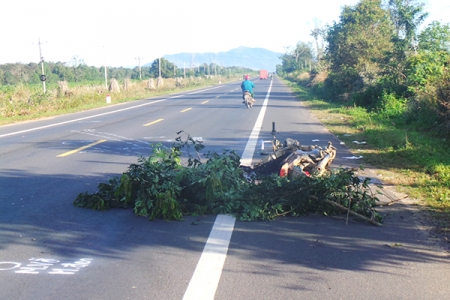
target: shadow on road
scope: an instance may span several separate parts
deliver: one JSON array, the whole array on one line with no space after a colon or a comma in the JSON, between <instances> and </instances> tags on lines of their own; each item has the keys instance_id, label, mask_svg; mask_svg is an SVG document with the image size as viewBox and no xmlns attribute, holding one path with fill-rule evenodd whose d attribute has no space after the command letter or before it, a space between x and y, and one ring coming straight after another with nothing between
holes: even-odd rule
<instances>
[{"instance_id":1,"label":"shadow on road","mask_svg":"<svg viewBox=\"0 0 450 300\"><path fill-rule=\"evenodd\" d=\"M192 251L201 252L215 218L214 216L188 217L183 222L157 220L149 221L143 217L135 216L131 210L120 209L105 211L96 211L73 207L72 202L80 192L96 190L96 183L115 174L102 174L84 177L59 175L53 176L28 174L11 170L3 173L0 179L0 188L3 192L0 201L2 212L0 216L0 247L2 251L12 247L29 246L36 250L36 255L59 256L100 256L126 260L127 254L136 247L148 247L149 251L162 247L174 247ZM265 260L282 264L294 264L315 269L333 270L337 269L352 270L368 270L374 265L387 265L414 262L436 262L444 259L441 253L430 248L430 243L424 234L410 218L415 213L400 203L381 210L388 216L383 227L376 227L363 223L352 221L346 226L343 219L315 215L298 217L283 218L270 222L237 222L233 236L229 255L239 255L250 263L260 263ZM26 185L35 187L32 194L22 194ZM66 188L55 188L63 184Z\"/></svg>"}]
</instances>

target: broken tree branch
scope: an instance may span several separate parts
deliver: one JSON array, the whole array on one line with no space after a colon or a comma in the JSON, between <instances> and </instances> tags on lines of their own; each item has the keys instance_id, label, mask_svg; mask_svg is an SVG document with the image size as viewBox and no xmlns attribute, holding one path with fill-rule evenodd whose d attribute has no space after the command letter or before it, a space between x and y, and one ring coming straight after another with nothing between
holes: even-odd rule
<instances>
[{"instance_id":1,"label":"broken tree branch","mask_svg":"<svg viewBox=\"0 0 450 300\"><path fill-rule=\"evenodd\" d=\"M349 210L345 207L335 202L328 200L322 200L325 202L345 212L347 212L347 211L351 214L372 224L378 226L382 226L382 224L376 221L366 217L362 215L351 210Z\"/></svg>"}]
</instances>

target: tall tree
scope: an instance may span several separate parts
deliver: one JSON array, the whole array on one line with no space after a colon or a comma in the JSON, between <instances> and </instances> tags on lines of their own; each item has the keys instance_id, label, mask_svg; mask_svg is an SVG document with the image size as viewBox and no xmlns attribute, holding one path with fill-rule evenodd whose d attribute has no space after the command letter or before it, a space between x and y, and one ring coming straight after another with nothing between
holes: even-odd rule
<instances>
[{"instance_id":1,"label":"tall tree","mask_svg":"<svg viewBox=\"0 0 450 300\"><path fill-rule=\"evenodd\" d=\"M313 59L313 48L311 44L303 42L298 42L295 47L287 51L287 53L280 57L282 61L282 67L283 72L288 73L301 70L311 63Z\"/></svg>"},{"instance_id":2,"label":"tall tree","mask_svg":"<svg viewBox=\"0 0 450 300\"><path fill-rule=\"evenodd\" d=\"M161 76L164 78L170 78L174 76L173 73L174 66L173 63L172 63L167 60L163 58L161 58ZM159 76L159 59L155 59L152 63L150 69L150 73L154 78L158 78Z\"/></svg>"},{"instance_id":3,"label":"tall tree","mask_svg":"<svg viewBox=\"0 0 450 300\"><path fill-rule=\"evenodd\" d=\"M407 51L412 49L416 50L417 44L417 31L420 26L428 15L428 13L424 11L424 4L420 3L415 0L389 0L388 5L391 19L395 27L398 47L404 51Z\"/></svg>"},{"instance_id":4,"label":"tall tree","mask_svg":"<svg viewBox=\"0 0 450 300\"><path fill-rule=\"evenodd\" d=\"M407 78L407 65L408 57L417 52L417 34L419 26L423 22L427 15L422 4L414 0L389 0L387 4L387 8L392 23L394 27L394 33L392 37L392 41L394 46L393 50L385 55L384 62L385 67L384 74L385 82L384 89L388 90L404 97L408 97Z\"/></svg>"},{"instance_id":5,"label":"tall tree","mask_svg":"<svg viewBox=\"0 0 450 300\"><path fill-rule=\"evenodd\" d=\"M381 61L387 52L392 51L393 45L391 40L393 29L387 11L382 8L381 4L381 0L362 0L354 6L345 6L342 11L340 17L340 21L329 28L327 39L328 44L327 51L327 57L330 63L331 70L328 85L334 95L338 94L358 92L362 91L369 86L374 84L382 75L382 68Z\"/></svg>"},{"instance_id":6,"label":"tall tree","mask_svg":"<svg viewBox=\"0 0 450 300\"><path fill-rule=\"evenodd\" d=\"M324 50L324 41L326 34L326 29L324 28L320 28L316 26L310 33L310 35L314 38L316 49L315 48L317 62L320 63L321 60L323 56Z\"/></svg>"},{"instance_id":7,"label":"tall tree","mask_svg":"<svg viewBox=\"0 0 450 300\"><path fill-rule=\"evenodd\" d=\"M418 36L419 46L419 50L438 51L443 51L450 52L450 28L449 24L442 24L438 21L434 21L426 27Z\"/></svg>"}]
</instances>

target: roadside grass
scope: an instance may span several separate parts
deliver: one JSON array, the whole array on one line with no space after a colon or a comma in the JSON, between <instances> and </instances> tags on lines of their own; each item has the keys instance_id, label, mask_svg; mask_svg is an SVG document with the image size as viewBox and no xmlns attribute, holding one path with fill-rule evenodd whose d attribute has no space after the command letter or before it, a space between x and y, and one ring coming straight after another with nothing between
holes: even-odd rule
<instances>
[{"instance_id":1,"label":"roadside grass","mask_svg":"<svg viewBox=\"0 0 450 300\"><path fill-rule=\"evenodd\" d=\"M215 85L223 83L241 80L240 76L237 75L233 76L218 76L210 78L187 78L182 81L181 85L176 83L175 79L164 79L164 85L155 89L149 89L147 86L147 80L132 80L125 90L121 84L121 92L109 92L105 85L99 82L92 83L92 82L69 84L69 91L63 95L59 95L57 85L48 85L46 93L43 93L42 85L21 85L2 87L0 90L0 125L8 124L42 118L92 109L112 105L106 103L106 95L110 95L112 104L120 103L159 96L176 92L181 92L198 88Z\"/></svg>"},{"instance_id":2,"label":"roadside grass","mask_svg":"<svg viewBox=\"0 0 450 300\"><path fill-rule=\"evenodd\" d=\"M424 132L415 131L410 129L400 121L396 124L396 119L390 119L375 112L368 112L362 108L352 106L348 107L315 99L313 94L307 88L285 81L293 92L312 113L356 155L362 155L367 164L376 168L385 184L395 185L397 190L405 193L417 200L418 205L430 212L438 230L450 234L450 160L449 141Z\"/></svg>"}]
</instances>

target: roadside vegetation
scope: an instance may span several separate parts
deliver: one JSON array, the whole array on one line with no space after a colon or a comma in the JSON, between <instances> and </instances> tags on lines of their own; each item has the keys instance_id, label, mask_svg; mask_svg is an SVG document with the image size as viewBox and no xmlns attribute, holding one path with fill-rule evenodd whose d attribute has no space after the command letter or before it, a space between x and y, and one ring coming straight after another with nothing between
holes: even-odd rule
<instances>
[{"instance_id":1,"label":"roadside vegetation","mask_svg":"<svg viewBox=\"0 0 450 300\"><path fill-rule=\"evenodd\" d=\"M427 16L423 5L417 1L395 0L386 1L362 0L357 5L344 7L339 21L331 26L315 29L310 33L316 41L315 45L302 42L283 56L283 64L278 67L278 71L289 83L303 103L311 109L327 127L358 155L362 155L365 162L377 168L383 181L388 184L393 184L402 191L417 199L419 204L431 212L439 229L448 232L450 227L450 114L450 25L432 22L419 31Z\"/></svg>"},{"instance_id":2,"label":"roadside vegetation","mask_svg":"<svg viewBox=\"0 0 450 300\"><path fill-rule=\"evenodd\" d=\"M71 67L60 63L44 63L46 71L45 92L42 83L39 79L42 70L39 65L31 63L27 65L21 64L12 64L0 65L0 125L15 122L51 116L99 107L107 105L106 98L109 94L112 103L119 103L134 100L148 98L170 93L228 82L242 79L243 74L255 74L253 70L236 67L225 67L205 64L194 69L178 70L175 65L165 59L161 59L161 77L159 77L158 60L154 61L151 66L139 69L113 68L107 68L107 80L105 81L104 69L86 66L81 60L75 58Z\"/></svg>"},{"instance_id":3,"label":"roadside vegetation","mask_svg":"<svg viewBox=\"0 0 450 300\"><path fill-rule=\"evenodd\" d=\"M232 81L240 80L242 77L236 74L228 76L195 77L183 79L181 78L172 78L162 79L159 86L157 80L152 79L142 80L134 80L124 79L121 83L113 78L108 86L99 82L88 82L73 84L62 82L58 85L53 84L48 86L45 94L41 85L27 85L21 84L0 88L0 125L68 113L100 107L109 105L106 100L109 95L111 103L115 104L135 100L149 98L175 92L209 86Z\"/></svg>"}]
</instances>

